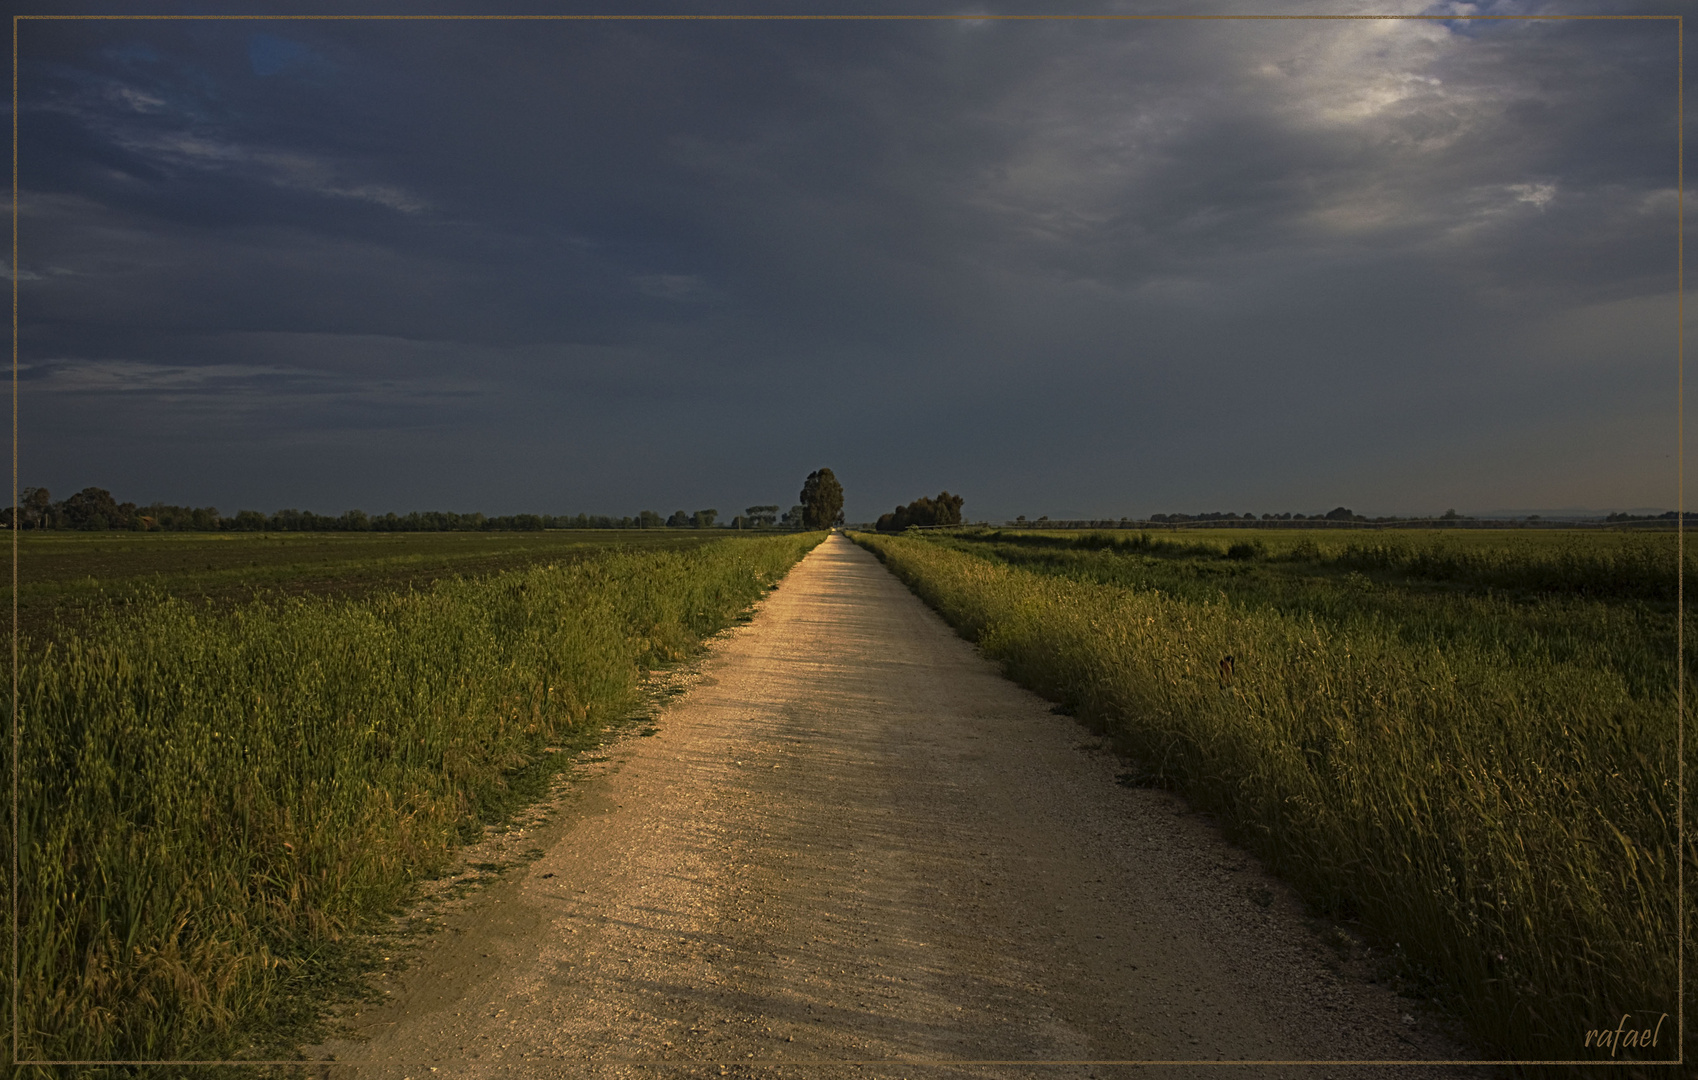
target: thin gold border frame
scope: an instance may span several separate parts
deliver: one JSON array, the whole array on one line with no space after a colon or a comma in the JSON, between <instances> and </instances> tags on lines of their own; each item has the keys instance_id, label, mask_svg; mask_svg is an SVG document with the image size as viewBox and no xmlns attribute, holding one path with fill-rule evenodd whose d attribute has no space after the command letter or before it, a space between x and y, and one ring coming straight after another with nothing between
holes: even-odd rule
<instances>
[{"instance_id":1,"label":"thin gold border frame","mask_svg":"<svg viewBox=\"0 0 1698 1080\"><path fill-rule=\"evenodd\" d=\"M136 1065L361 1066L361 1062L289 1060L145 1061L123 1060L21 1060L15 1056L20 1043L18 911L19 679L19 542L21 522L18 501L19 241L19 30L23 21L438 21L477 22L530 21L690 21L713 22L758 21L867 22L1007 21L1012 22L1097 21L1426 21L1449 22L1526 21L1674 21L1677 39L1677 386L1676 417L1677 463L1677 619L1676 623L1677 721L1677 1037L1680 1056L1672 1060L1334 1060L944 1060L899 1058L856 1060L741 1059L728 1061L681 1059L583 1059L581 1065L658 1066L798 1066L853 1065L967 1066L1190 1065L1214 1066L1497 1065L1683 1065L1685 1044L1684 973L1686 918L1684 895L1684 688L1684 335L1684 15L1537 15L1509 16L1365 15L785 15L578 15L574 14L394 15L366 14L286 15L119 15L14 15L12 22L12 439L12 608L11 959L13 1065Z\"/></svg>"}]
</instances>

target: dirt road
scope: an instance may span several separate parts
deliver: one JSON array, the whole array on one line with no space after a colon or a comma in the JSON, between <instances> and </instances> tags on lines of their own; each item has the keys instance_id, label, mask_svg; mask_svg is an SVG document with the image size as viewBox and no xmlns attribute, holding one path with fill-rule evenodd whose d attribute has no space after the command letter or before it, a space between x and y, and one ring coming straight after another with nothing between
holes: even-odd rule
<instances>
[{"instance_id":1,"label":"dirt road","mask_svg":"<svg viewBox=\"0 0 1698 1080\"><path fill-rule=\"evenodd\" d=\"M1170 794L1116 784L1125 767L1079 724L1007 681L865 552L835 535L797 566L752 622L726 636L703 666L700 682L659 720L653 737L627 739L546 836L547 853L452 916L384 1003L354 1018L362 1037L313 1048L312 1056L366 1064L327 1071L337 1078L720 1075L1071 1076L1130 1074L1126 1066L1009 1064L1013 1062L1410 1060L1460 1056L1385 988L1365 982L1344 945L1324 943L1287 891ZM1153 1070L1165 1076L1404 1076L1406 1068L1333 1065L1233 1068L1180 1065ZM1478 1069L1425 1067L1421 1076L1484 1074Z\"/></svg>"}]
</instances>

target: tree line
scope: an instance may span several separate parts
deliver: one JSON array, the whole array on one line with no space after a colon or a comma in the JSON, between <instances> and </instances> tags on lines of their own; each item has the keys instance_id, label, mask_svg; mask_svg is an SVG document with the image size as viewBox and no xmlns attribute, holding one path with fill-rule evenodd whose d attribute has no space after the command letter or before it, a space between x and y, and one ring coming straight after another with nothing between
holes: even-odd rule
<instances>
[{"instance_id":1,"label":"tree line","mask_svg":"<svg viewBox=\"0 0 1698 1080\"><path fill-rule=\"evenodd\" d=\"M1367 517L1342 506L1322 514L1307 515L1300 513L1261 513L1208 512L1195 514L1177 513L1155 513L1144 519L1124 518L1085 522L1086 527L1098 528L1133 527L1147 523L1172 524L1193 522L1254 521L1272 522L1283 521L1330 521L1382 523L1415 520L1395 517ZM1029 521L1025 515L1020 515L1011 524L1018 526L1051 524L1047 515ZM1451 521L1471 520L1453 510L1449 510L1437 520Z\"/></svg>"},{"instance_id":2,"label":"tree line","mask_svg":"<svg viewBox=\"0 0 1698 1080\"><path fill-rule=\"evenodd\" d=\"M164 531L264 531L287 532L320 531L516 531L554 529L714 528L719 510L675 511L669 518L647 509L634 516L522 514L491 516L475 512L430 511L376 515L355 509L335 516L290 508L267 514L247 509L226 517L215 507L180 506L157 502L145 506L118 501L106 490L91 486L56 502L45 487L25 487L17 508L0 508L0 527L26 529ZM728 524L733 529L783 528L802 529L806 508L799 504L780 516L778 505L752 506Z\"/></svg>"},{"instance_id":3,"label":"tree line","mask_svg":"<svg viewBox=\"0 0 1698 1080\"><path fill-rule=\"evenodd\" d=\"M961 524L962 520L961 510L964 503L964 497L950 494L946 489L935 498L922 497L881 516L874 527L880 532L897 532L910 527L923 527Z\"/></svg>"},{"instance_id":4,"label":"tree line","mask_svg":"<svg viewBox=\"0 0 1698 1080\"><path fill-rule=\"evenodd\" d=\"M1148 519L1152 522L1172 522L1238 520L1320 520L1343 521L1367 521L1371 519L1340 506L1323 514L1308 515L1288 513L1263 513L1259 517L1252 513L1237 514L1230 512L1214 512L1192 515L1179 513L1169 514L1154 514ZM1457 518L1457 513L1453 510L1447 513L1447 518ZM1381 518L1372 520L1394 520Z\"/></svg>"}]
</instances>

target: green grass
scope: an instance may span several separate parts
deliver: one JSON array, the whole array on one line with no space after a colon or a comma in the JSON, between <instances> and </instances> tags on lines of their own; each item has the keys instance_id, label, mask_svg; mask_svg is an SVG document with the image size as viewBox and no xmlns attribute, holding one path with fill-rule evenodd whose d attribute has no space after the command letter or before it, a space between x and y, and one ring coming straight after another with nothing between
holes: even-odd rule
<instances>
[{"instance_id":1,"label":"green grass","mask_svg":"<svg viewBox=\"0 0 1698 1080\"><path fill-rule=\"evenodd\" d=\"M1320 912L1357 921L1458 1017L1487 1052L1522 1059L1583 1059L1585 1032L1630 1011L1677 1014L1675 614L1673 536L1473 534L1435 550L1429 537L1245 533L1241 535L1012 537L970 532L913 537L855 536L1017 680L1077 711L1141 761L1145 774L1184 791L1300 890ZM1235 674L1224 683L1219 661L1231 655Z\"/></svg>"},{"instance_id":2,"label":"green grass","mask_svg":"<svg viewBox=\"0 0 1698 1080\"><path fill-rule=\"evenodd\" d=\"M17 721L21 737L19 1056L136 1059L250 1057L280 1048L272 1015L311 1016L302 1003L346 964L354 933L406 899L415 881L444 865L453 847L540 790L559 747L633 710L643 669L677 659L736 618L815 543L818 534L719 539L680 550L598 550L581 558L361 596L274 595L234 604L130 592L74 633L25 643Z\"/></svg>"},{"instance_id":3,"label":"green grass","mask_svg":"<svg viewBox=\"0 0 1698 1080\"><path fill-rule=\"evenodd\" d=\"M1236 604L1339 626L1367 621L1417 647L1435 643L1502 651L1511 662L1554 660L1615 669L1642 694L1674 695L1674 536L1475 531L1458 545L1393 537L1382 546L1322 533L1296 534L1247 553L1242 549L1257 538L1247 530L1233 530L1216 542L1164 541L1160 534L1040 534L1037 539L988 531L933 536L932 541L1035 572L1124 588L1147 589L1196 604L1229 598ZM1565 564L1576 571L1566 579L1557 573Z\"/></svg>"},{"instance_id":4,"label":"green grass","mask_svg":"<svg viewBox=\"0 0 1698 1080\"><path fill-rule=\"evenodd\" d=\"M613 548L632 550L685 550L727 535L719 530L624 529L520 532L362 533L228 533L20 532L18 609L23 628L36 638L86 624L88 613L143 591L192 598L208 598L224 608L267 594L361 597L386 589L421 587L447 576L483 576L541 563L570 561ZM11 581L5 581L0 594L10 597Z\"/></svg>"},{"instance_id":5,"label":"green grass","mask_svg":"<svg viewBox=\"0 0 1698 1080\"><path fill-rule=\"evenodd\" d=\"M991 544L1002 550L1102 551L1184 561L1195 566L1225 559L1242 562L1292 563L1307 567L1390 572L1409 582L1428 581L1502 590L1674 601L1676 534L1671 531L1533 530L1471 530L1407 532L1360 530L1253 530L1214 529L1203 531L1096 531L1092 532L960 531L953 538ZM1698 585L1698 570L1688 565L1687 586Z\"/></svg>"}]
</instances>

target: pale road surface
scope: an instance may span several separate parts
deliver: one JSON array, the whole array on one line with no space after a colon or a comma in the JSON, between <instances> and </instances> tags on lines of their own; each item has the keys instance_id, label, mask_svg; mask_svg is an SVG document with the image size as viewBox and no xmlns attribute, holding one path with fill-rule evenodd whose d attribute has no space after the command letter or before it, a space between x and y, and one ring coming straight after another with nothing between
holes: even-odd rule
<instances>
[{"instance_id":1,"label":"pale road surface","mask_svg":"<svg viewBox=\"0 0 1698 1080\"><path fill-rule=\"evenodd\" d=\"M1172 795L1115 783L1126 767L1080 725L1011 683L864 551L836 534L798 564L750 623L725 636L702 667L702 679L659 719L657 735L620 742L607 774L588 783L545 838L547 853L452 916L384 1001L354 1018L361 1037L313 1047L308 1056L350 1063L321 1071L340 1078L738 1075L911 1077L916 1076L1485 1076L1481 1067L1035 1064L1039 1062L1406 1060L1467 1056L1320 939L1289 892Z\"/></svg>"}]
</instances>

